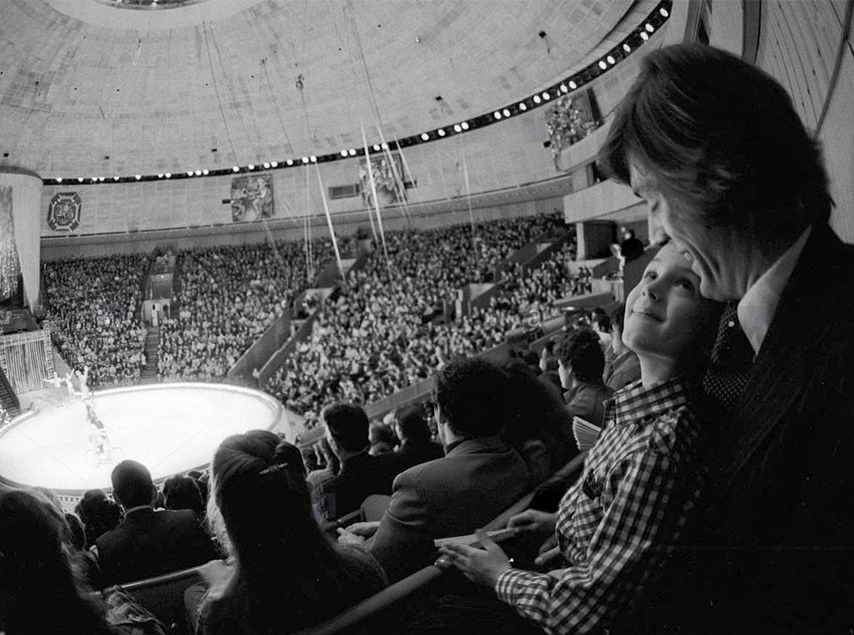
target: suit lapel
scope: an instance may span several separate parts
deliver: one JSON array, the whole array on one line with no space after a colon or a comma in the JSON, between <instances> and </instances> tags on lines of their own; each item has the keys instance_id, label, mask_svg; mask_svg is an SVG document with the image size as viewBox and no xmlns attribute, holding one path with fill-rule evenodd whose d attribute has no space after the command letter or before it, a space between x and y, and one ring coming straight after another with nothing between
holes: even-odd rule
<instances>
[{"instance_id":1,"label":"suit lapel","mask_svg":"<svg viewBox=\"0 0 854 635\"><path fill-rule=\"evenodd\" d=\"M811 353L823 330L822 320L833 296L825 290L815 274L828 274L832 269L831 256L839 252L841 243L826 225L815 226L781 299L768 333L756 359L750 377L734 413L728 443L729 451L719 459L720 484L728 488L762 444L792 410L801 397L809 379L808 375Z\"/></svg>"}]
</instances>

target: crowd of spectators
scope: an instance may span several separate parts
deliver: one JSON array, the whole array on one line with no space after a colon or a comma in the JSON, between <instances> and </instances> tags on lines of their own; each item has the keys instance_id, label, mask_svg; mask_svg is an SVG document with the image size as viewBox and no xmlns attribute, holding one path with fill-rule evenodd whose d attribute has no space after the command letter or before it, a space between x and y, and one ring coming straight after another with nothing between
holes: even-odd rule
<instances>
[{"instance_id":1,"label":"crowd of spectators","mask_svg":"<svg viewBox=\"0 0 854 635\"><path fill-rule=\"evenodd\" d=\"M311 282L307 271L304 247L301 242L278 241L256 245L208 247L187 251L178 256L177 264L180 278L180 290L176 297L179 307L178 314L161 322L158 370L162 377L207 379L224 376L244 352ZM324 263L332 257L331 241L318 239L313 246L316 263Z\"/></svg>"},{"instance_id":2,"label":"crowd of spectators","mask_svg":"<svg viewBox=\"0 0 854 635\"><path fill-rule=\"evenodd\" d=\"M539 308L541 317L554 313L554 301L572 292L573 277L568 274L567 261L574 256L574 241L570 241L520 282L508 282L493 305L449 321L458 290L469 283L492 282L496 265L532 239L545 234L557 236L566 231L558 215L486 222L471 228L467 225L422 232L402 231L387 234L388 262L382 250L373 253L363 268L351 274L346 288L336 297L327 300L309 339L301 343L267 384L266 389L281 399L288 407L305 415L310 425L316 422L321 409L331 402L343 400L365 403L377 400L433 374L453 357L476 354L502 343L508 331L526 325L533 307Z\"/></svg>"},{"instance_id":3,"label":"crowd of spectators","mask_svg":"<svg viewBox=\"0 0 854 635\"><path fill-rule=\"evenodd\" d=\"M45 262L43 270L45 292L44 313L40 315L42 327L51 329L52 339L63 358L73 370L89 368L88 382L93 388L103 384L132 383L138 379L146 362L144 351L146 330L137 315L142 293L142 282L148 266L148 259L143 255L116 255L102 258L79 258Z\"/></svg>"},{"instance_id":4,"label":"crowd of spectators","mask_svg":"<svg viewBox=\"0 0 854 635\"><path fill-rule=\"evenodd\" d=\"M352 274L347 288L326 303L309 339L301 343L265 387L313 425L324 405L342 400L366 403L380 399L429 376L454 357L475 355L503 343L507 333L560 314L554 301L590 288L569 273L568 262L575 257L575 240L569 239L540 265L530 271L505 273L501 288L488 305L452 320L443 319L451 315L457 290L468 283L490 281L497 264L537 235L563 231L553 216L481 224L477 229L480 254L477 258L462 244L471 239L459 227L415 234L406 231L388 236L390 268L381 252L373 254L364 268Z\"/></svg>"}]
</instances>

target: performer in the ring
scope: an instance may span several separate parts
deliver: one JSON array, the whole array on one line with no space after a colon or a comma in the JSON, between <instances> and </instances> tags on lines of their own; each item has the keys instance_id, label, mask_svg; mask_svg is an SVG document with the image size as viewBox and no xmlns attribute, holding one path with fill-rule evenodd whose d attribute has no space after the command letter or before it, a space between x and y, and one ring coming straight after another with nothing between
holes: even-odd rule
<instances>
[{"instance_id":1,"label":"performer in the ring","mask_svg":"<svg viewBox=\"0 0 854 635\"><path fill-rule=\"evenodd\" d=\"M90 402L86 402L87 418L90 425L90 433L89 438L94 450L99 457L109 459L109 453L110 443L108 434L102 421L99 419L94 410L94 405Z\"/></svg>"}]
</instances>

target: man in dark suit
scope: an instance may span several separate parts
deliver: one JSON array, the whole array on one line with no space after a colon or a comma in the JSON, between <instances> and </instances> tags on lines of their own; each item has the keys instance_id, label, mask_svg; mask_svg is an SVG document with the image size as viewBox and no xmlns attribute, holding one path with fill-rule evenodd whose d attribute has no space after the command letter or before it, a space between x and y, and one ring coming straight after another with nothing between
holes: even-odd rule
<instances>
[{"instance_id":1,"label":"man in dark suit","mask_svg":"<svg viewBox=\"0 0 854 635\"><path fill-rule=\"evenodd\" d=\"M200 525L194 512L189 510L171 511L153 509L156 490L147 467L135 461L126 460L118 464L112 471L113 496L125 511L124 521L117 527L103 534L96 541L99 562L105 584L110 585L139 580L202 564L218 557L212 542Z\"/></svg>"},{"instance_id":2,"label":"man in dark suit","mask_svg":"<svg viewBox=\"0 0 854 635\"><path fill-rule=\"evenodd\" d=\"M424 413L423 407L419 404L400 407L395 414L395 430L400 441L400 445L395 451L395 456L401 472L422 463L443 457L444 453L442 445L431 440L431 432Z\"/></svg>"},{"instance_id":3,"label":"man in dark suit","mask_svg":"<svg viewBox=\"0 0 854 635\"><path fill-rule=\"evenodd\" d=\"M506 377L498 367L484 360L464 359L451 362L436 375L436 414L440 436L445 447L445 457L415 466L394 479L394 489L387 512L378 523L362 523L342 531L341 542L359 542L354 533L362 537L374 534L364 545L381 564L391 581L398 580L429 564L436 554L433 539L468 534L485 525L524 495L530 486L528 469L522 457L499 437L503 428L507 410L504 399Z\"/></svg>"},{"instance_id":4,"label":"man in dark suit","mask_svg":"<svg viewBox=\"0 0 854 635\"><path fill-rule=\"evenodd\" d=\"M652 625L629 624L628 630L726 633L851 632L854 627L854 606L849 599L854 580L854 327L854 248L841 242L828 224L832 205L819 149L804 127L784 89L770 76L729 54L701 45L680 45L653 52L642 61L642 71L615 118L602 154L607 170L649 202L651 224L691 259L705 296L736 303L719 330L720 343L742 330L750 349L747 367L730 369L706 383L711 395L725 405L709 460L711 479L683 550L672 559L669 574L638 617L650 619Z\"/></svg>"},{"instance_id":5,"label":"man in dark suit","mask_svg":"<svg viewBox=\"0 0 854 635\"><path fill-rule=\"evenodd\" d=\"M340 468L337 474L320 483L318 497L325 520L332 520L357 510L367 496L374 494L390 494L392 482L396 473L394 459L388 455L373 456L369 454L369 420L364 410L358 405L341 403L326 407L321 415L327 430L327 438L330 448L340 461Z\"/></svg>"}]
</instances>

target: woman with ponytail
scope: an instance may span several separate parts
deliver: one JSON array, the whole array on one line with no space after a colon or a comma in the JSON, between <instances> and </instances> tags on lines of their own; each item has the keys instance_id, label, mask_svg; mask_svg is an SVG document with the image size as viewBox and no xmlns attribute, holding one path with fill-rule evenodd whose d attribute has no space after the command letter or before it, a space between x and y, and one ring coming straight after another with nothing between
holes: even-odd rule
<instances>
[{"instance_id":1,"label":"woman with ponytail","mask_svg":"<svg viewBox=\"0 0 854 635\"><path fill-rule=\"evenodd\" d=\"M289 633L311 625L336 614L385 586L385 575L377 563L364 552L335 544L322 533L313 515L302 456L296 447L265 431L252 431L224 439L216 452L211 465L212 477L207 519L229 556L230 566L221 566L218 583L211 584L200 606L197 632L206 635L221 633L235 634Z\"/></svg>"}]
</instances>

